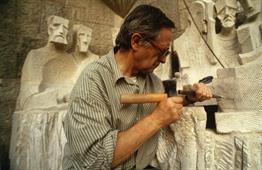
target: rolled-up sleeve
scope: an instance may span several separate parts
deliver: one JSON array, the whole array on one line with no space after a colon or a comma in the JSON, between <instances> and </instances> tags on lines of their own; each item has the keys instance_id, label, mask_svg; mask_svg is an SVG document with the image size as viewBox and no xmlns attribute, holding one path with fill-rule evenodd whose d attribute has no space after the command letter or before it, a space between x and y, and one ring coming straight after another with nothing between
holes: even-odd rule
<instances>
[{"instance_id":1,"label":"rolled-up sleeve","mask_svg":"<svg viewBox=\"0 0 262 170\"><path fill-rule=\"evenodd\" d=\"M64 120L64 128L70 152L70 155L69 155L71 163L76 169L111 169L112 161L117 139L117 135L118 131L112 127L111 116L110 110L106 101L105 95L99 86L97 80L89 74L81 75L72 92L71 99L68 112Z\"/></svg>"}]
</instances>

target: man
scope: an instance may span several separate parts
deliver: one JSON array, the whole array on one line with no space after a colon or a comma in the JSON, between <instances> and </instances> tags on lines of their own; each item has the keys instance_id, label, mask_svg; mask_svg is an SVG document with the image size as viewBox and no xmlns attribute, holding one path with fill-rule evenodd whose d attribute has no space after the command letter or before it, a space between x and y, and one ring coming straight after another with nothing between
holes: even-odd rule
<instances>
[{"instance_id":1,"label":"man","mask_svg":"<svg viewBox=\"0 0 262 170\"><path fill-rule=\"evenodd\" d=\"M39 86L42 80L43 70L44 65L49 61L61 55L67 55L64 48L67 43L67 38L69 21L61 17L52 15L48 19L48 34L49 36L47 45L44 47L30 51L26 58L22 71L21 84L19 96L18 95L16 110L23 110L26 105L30 105L31 96L39 92Z\"/></svg>"},{"instance_id":2,"label":"man","mask_svg":"<svg viewBox=\"0 0 262 170\"><path fill-rule=\"evenodd\" d=\"M172 32L174 25L172 21L166 17L160 9L147 5L142 5L135 8L127 17L121 27L118 35L116 39L116 46L113 53L112 52L85 68L73 89L69 109L64 121L64 129L68 142L65 149L64 169L142 169L148 166L149 162L154 158L157 144L158 132L161 128L167 126L179 119L183 106L186 102L183 97L171 97L164 100L157 104L143 104L139 105L135 104L121 104L119 99L122 94L139 93L155 93L163 91L161 80L152 73L155 68L161 63L165 62L172 39ZM194 89L196 92L196 99L203 100L211 97L212 95L209 89L202 84L195 84Z\"/></svg>"}]
</instances>

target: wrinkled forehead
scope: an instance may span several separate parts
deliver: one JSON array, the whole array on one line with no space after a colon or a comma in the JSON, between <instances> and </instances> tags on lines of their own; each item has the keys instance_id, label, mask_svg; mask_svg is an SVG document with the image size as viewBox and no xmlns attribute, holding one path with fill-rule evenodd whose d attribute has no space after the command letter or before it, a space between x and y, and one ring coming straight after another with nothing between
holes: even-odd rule
<instances>
[{"instance_id":1,"label":"wrinkled forehead","mask_svg":"<svg viewBox=\"0 0 262 170\"><path fill-rule=\"evenodd\" d=\"M235 0L218 0L215 5L215 7L217 11L217 13L218 13L224 9L226 7L232 8L236 10L237 10L237 1Z\"/></svg>"},{"instance_id":2,"label":"wrinkled forehead","mask_svg":"<svg viewBox=\"0 0 262 170\"><path fill-rule=\"evenodd\" d=\"M68 28L69 22L70 21L66 19L61 17L55 16L51 16L49 19L49 24L60 24L67 28Z\"/></svg>"}]
</instances>

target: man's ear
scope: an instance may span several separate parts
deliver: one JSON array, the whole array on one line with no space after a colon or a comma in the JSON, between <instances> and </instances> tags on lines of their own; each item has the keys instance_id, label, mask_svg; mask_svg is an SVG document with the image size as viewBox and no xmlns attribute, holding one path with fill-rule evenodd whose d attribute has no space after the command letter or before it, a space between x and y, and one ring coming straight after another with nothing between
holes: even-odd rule
<instances>
[{"instance_id":1,"label":"man's ear","mask_svg":"<svg viewBox=\"0 0 262 170\"><path fill-rule=\"evenodd\" d=\"M140 46L141 48L141 42L142 38L141 34L137 33L134 33L131 38L131 46L133 50L137 50Z\"/></svg>"}]
</instances>

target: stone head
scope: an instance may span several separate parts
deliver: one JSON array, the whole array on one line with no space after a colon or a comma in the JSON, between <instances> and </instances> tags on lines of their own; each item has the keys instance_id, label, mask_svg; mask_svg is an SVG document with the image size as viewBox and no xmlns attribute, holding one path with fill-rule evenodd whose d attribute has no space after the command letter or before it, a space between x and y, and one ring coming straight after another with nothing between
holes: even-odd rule
<instances>
[{"instance_id":1,"label":"stone head","mask_svg":"<svg viewBox=\"0 0 262 170\"><path fill-rule=\"evenodd\" d=\"M68 30L69 24L69 20L65 19L64 18L52 15L48 19L48 28L49 42L54 43L64 44L68 44L67 39Z\"/></svg>"},{"instance_id":2,"label":"stone head","mask_svg":"<svg viewBox=\"0 0 262 170\"><path fill-rule=\"evenodd\" d=\"M91 41L92 29L86 26L79 24L78 25L74 25L73 28L75 38L74 36L74 38L76 42L76 46L79 51L79 52L83 52L84 53L88 51L89 45Z\"/></svg>"},{"instance_id":3,"label":"stone head","mask_svg":"<svg viewBox=\"0 0 262 170\"><path fill-rule=\"evenodd\" d=\"M217 14L217 18L220 20L221 24L222 27L227 29L229 28L233 28L235 25L236 20L237 6L237 1L235 0L217 0L215 4L215 6Z\"/></svg>"}]
</instances>

